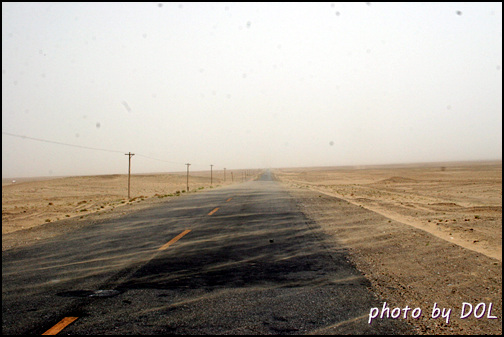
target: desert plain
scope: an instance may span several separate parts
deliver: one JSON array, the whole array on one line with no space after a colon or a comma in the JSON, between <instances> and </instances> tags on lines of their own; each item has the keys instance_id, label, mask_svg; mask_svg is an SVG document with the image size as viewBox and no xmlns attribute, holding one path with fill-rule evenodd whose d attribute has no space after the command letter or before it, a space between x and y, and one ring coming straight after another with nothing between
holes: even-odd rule
<instances>
[{"instance_id":1,"label":"desert plain","mask_svg":"<svg viewBox=\"0 0 504 337\"><path fill-rule=\"evenodd\" d=\"M439 163L358 167L278 169L275 174L297 200L301 210L321 227L322 231L347 250L352 261L370 281L374 290L390 308L420 308L423 314L418 318L405 318L422 334L502 334L502 161L484 162ZM435 319L434 307L450 310L449 321L439 318ZM469 311L470 305L474 308L480 304L478 317L486 306L487 312L478 319L473 316L463 318ZM487 313L491 302L492 314Z\"/></svg>"},{"instance_id":2,"label":"desert plain","mask_svg":"<svg viewBox=\"0 0 504 337\"><path fill-rule=\"evenodd\" d=\"M212 171L195 171L190 173L188 181L186 172L146 174L130 174L130 191L128 199L128 174L122 174L68 177L2 178L2 250L34 242L43 238L51 237L90 223L116 217L180 197L252 179L257 170L228 170L225 174L222 169Z\"/></svg>"},{"instance_id":3,"label":"desert plain","mask_svg":"<svg viewBox=\"0 0 504 337\"><path fill-rule=\"evenodd\" d=\"M305 215L319 226L329 244L347 251L351 260L371 282L374 292L391 308L421 308L422 314L419 318L405 317L422 334L502 334L502 161L487 161L351 167L293 168L272 169L274 176L296 200L299 208ZM27 179L8 178L2 180L2 251L22 246L81 227L178 198L255 178L259 170L229 170L225 180L223 171L214 171L211 184L209 171L191 173L187 192L186 173L131 175L131 195L128 199L128 175L114 175ZM479 319L473 316L460 318L463 303L469 303L474 307L481 303L492 310ZM451 310L450 321L430 315L434 306Z\"/></svg>"}]
</instances>

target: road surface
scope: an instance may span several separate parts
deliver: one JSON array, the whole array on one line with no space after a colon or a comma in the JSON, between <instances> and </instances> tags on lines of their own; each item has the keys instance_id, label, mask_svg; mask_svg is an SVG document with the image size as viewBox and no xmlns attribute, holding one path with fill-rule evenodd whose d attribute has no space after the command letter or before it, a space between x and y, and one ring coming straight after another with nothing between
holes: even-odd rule
<instances>
[{"instance_id":1,"label":"road surface","mask_svg":"<svg viewBox=\"0 0 504 337\"><path fill-rule=\"evenodd\" d=\"M257 180L195 194L188 194L154 208L146 209L116 219L93 224L64 235L41 241L29 247L11 249L2 253L2 328L4 334L41 334L45 332L67 334L367 334L396 334L412 333L412 329L400 320L376 320L368 325L368 315L371 307L381 307L384 302L375 297L369 288L370 284L348 260L346 251L328 240L318 226L307 219L298 209L295 202L267 170Z\"/></svg>"}]
</instances>

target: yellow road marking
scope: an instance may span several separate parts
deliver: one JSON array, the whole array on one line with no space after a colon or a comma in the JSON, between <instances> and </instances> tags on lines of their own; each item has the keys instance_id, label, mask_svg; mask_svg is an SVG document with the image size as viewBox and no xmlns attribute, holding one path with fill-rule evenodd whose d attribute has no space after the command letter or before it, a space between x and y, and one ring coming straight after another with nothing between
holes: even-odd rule
<instances>
[{"instance_id":1,"label":"yellow road marking","mask_svg":"<svg viewBox=\"0 0 504 337\"><path fill-rule=\"evenodd\" d=\"M67 326L79 318L77 317L65 317L59 322L51 328L42 334L43 335L55 335L57 334Z\"/></svg>"},{"instance_id":2,"label":"yellow road marking","mask_svg":"<svg viewBox=\"0 0 504 337\"><path fill-rule=\"evenodd\" d=\"M178 235L162 246L157 250L163 250L167 248L171 245L176 242L181 238L190 232L192 230L186 230L184 231Z\"/></svg>"},{"instance_id":3,"label":"yellow road marking","mask_svg":"<svg viewBox=\"0 0 504 337\"><path fill-rule=\"evenodd\" d=\"M212 215L213 214L218 210L220 209L218 207L216 208L209 213L208 214L208 215Z\"/></svg>"},{"instance_id":4,"label":"yellow road marking","mask_svg":"<svg viewBox=\"0 0 504 337\"><path fill-rule=\"evenodd\" d=\"M230 198L225 201L228 202L233 198Z\"/></svg>"}]
</instances>

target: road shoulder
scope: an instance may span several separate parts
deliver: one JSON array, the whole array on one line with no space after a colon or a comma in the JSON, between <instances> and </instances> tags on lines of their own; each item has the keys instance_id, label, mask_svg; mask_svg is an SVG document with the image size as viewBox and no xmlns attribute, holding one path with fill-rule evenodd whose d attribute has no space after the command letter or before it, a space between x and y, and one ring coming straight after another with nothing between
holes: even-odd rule
<instances>
[{"instance_id":1,"label":"road shoulder","mask_svg":"<svg viewBox=\"0 0 504 337\"><path fill-rule=\"evenodd\" d=\"M301 211L310 219L318 224L334 241L348 249L352 261L370 281L374 292L381 298L386 299L390 308L400 307L421 308L422 314L418 319L408 318L408 322L414 326L420 334L500 334L502 330L502 262L447 242L426 232L401 223L338 198L309 190L284 186L296 200ZM474 306L485 302L486 309L492 302L492 312L486 314L479 320L472 315L464 319L460 318L464 301ZM449 323L442 318L432 319L434 304L439 308L451 309ZM495 319L486 318L488 315L499 317Z\"/></svg>"}]
</instances>

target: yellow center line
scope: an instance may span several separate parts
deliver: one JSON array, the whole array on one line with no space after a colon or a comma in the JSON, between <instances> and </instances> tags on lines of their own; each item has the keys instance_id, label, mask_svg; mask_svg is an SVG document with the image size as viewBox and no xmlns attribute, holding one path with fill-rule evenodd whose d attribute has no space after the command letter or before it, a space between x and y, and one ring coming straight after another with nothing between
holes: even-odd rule
<instances>
[{"instance_id":1,"label":"yellow center line","mask_svg":"<svg viewBox=\"0 0 504 337\"><path fill-rule=\"evenodd\" d=\"M192 230L186 230L184 231L178 235L162 246L157 250L164 250L176 242L181 238L190 232Z\"/></svg>"},{"instance_id":2,"label":"yellow center line","mask_svg":"<svg viewBox=\"0 0 504 337\"><path fill-rule=\"evenodd\" d=\"M208 214L208 215L212 215L216 212L218 212L216 211L220 209L218 207L216 208L209 213Z\"/></svg>"},{"instance_id":3,"label":"yellow center line","mask_svg":"<svg viewBox=\"0 0 504 337\"><path fill-rule=\"evenodd\" d=\"M65 317L59 322L51 328L42 334L43 335L55 335L57 334L67 326L79 318L77 317Z\"/></svg>"},{"instance_id":4,"label":"yellow center line","mask_svg":"<svg viewBox=\"0 0 504 337\"><path fill-rule=\"evenodd\" d=\"M230 198L225 201L228 202L233 198Z\"/></svg>"}]
</instances>

